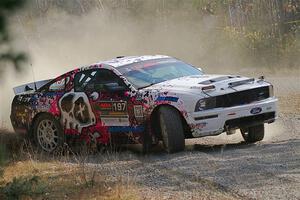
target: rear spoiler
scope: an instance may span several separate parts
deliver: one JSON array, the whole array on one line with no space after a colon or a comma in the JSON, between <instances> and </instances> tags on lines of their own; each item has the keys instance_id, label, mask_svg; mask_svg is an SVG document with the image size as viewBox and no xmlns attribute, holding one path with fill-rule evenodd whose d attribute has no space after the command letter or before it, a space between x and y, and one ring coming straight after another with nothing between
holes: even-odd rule
<instances>
[{"instance_id":1,"label":"rear spoiler","mask_svg":"<svg viewBox=\"0 0 300 200\"><path fill-rule=\"evenodd\" d=\"M31 91L35 91L35 90L40 88L51 81L52 80L54 79L47 79L49 80L45 80L29 83L15 87L13 88L15 96L16 95L22 93L28 92Z\"/></svg>"}]
</instances>

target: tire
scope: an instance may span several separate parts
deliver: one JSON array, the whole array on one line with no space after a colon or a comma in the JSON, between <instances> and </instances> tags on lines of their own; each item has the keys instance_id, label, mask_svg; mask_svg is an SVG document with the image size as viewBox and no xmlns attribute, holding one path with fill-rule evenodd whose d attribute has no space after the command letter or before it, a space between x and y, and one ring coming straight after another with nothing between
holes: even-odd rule
<instances>
[{"instance_id":1,"label":"tire","mask_svg":"<svg viewBox=\"0 0 300 200\"><path fill-rule=\"evenodd\" d=\"M165 149L168 153L172 153L176 152L183 151L185 147L185 141L183 127L180 115L178 114L177 110L174 109L170 107L164 106L159 109L159 120L160 130L164 145Z\"/></svg>"},{"instance_id":2,"label":"tire","mask_svg":"<svg viewBox=\"0 0 300 200\"><path fill-rule=\"evenodd\" d=\"M48 114L41 114L36 120L34 124L33 130L34 138L36 144L39 150L42 150L48 153L52 153L60 148L62 148L64 144L65 140L64 134L60 124L52 115Z\"/></svg>"},{"instance_id":3,"label":"tire","mask_svg":"<svg viewBox=\"0 0 300 200\"><path fill-rule=\"evenodd\" d=\"M241 129L241 132L243 137L245 141L245 142L250 143L254 143L263 140L264 136L264 124L261 124L254 126L246 128L247 129Z\"/></svg>"}]
</instances>

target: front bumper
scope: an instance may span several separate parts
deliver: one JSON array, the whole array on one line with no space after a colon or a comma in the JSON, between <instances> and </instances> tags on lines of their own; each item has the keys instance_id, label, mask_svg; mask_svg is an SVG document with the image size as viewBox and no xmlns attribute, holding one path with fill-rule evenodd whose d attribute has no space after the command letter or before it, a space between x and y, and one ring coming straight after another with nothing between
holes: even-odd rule
<instances>
[{"instance_id":1,"label":"front bumper","mask_svg":"<svg viewBox=\"0 0 300 200\"><path fill-rule=\"evenodd\" d=\"M189 114L189 118L188 123L191 128L191 130L193 137L201 137L211 135L216 135L224 132L226 128L234 129L243 126L248 126L253 125L259 123L269 123L274 122L277 116L277 101L279 100L274 97L269 98L258 102L256 102L249 104L232 107L226 108L220 108L212 109L205 111L194 112Z\"/></svg>"}]
</instances>

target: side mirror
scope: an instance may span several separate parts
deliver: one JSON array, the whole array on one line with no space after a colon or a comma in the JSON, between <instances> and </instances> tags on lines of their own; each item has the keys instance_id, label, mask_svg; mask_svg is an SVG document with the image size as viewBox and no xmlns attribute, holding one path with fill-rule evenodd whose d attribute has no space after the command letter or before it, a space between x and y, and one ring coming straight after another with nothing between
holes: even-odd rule
<instances>
[{"instance_id":1,"label":"side mirror","mask_svg":"<svg viewBox=\"0 0 300 200\"><path fill-rule=\"evenodd\" d=\"M124 86L120 86L118 83L114 82L113 83L109 83L105 84L105 88L107 91L114 92L122 92L126 91L126 87Z\"/></svg>"}]
</instances>

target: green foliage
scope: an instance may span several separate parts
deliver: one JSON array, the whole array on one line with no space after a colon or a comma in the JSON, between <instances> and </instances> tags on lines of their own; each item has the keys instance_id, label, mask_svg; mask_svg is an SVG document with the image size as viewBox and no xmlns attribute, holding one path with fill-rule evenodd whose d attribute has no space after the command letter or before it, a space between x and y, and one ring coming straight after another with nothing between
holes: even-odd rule
<instances>
[{"instance_id":1,"label":"green foliage","mask_svg":"<svg viewBox=\"0 0 300 200\"><path fill-rule=\"evenodd\" d=\"M228 5L229 26L225 28L225 31L233 41L242 41L241 48L247 50L249 55L256 59L257 62L260 63L272 65L280 61L286 63L286 59L290 59L289 63L294 63L290 66L298 66L298 59L296 55L300 53L300 49L296 47L299 46L299 38L296 33L300 31L300 25L298 21L300 18L300 1L274 0L262 0L254 1L250 0L240 1L232 0L231 4Z\"/></svg>"},{"instance_id":2,"label":"green foliage","mask_svg":"<svg viewBox=\"0 0 300 200\"><path fill-rule=\"evenodd\" d=\"M7 29L7 25L8 17L18 9L23 6L26 0L1 0L0 3L0 50L1 48L0 55L0 62L12 62L16 69L19 70L21 62L25 61L26 57L24 53L17 53L12 50L11 43L10 44L11 39L9 35L9 33Z\"/></svg>"},{"instance_id":3,"label":"green foliage","mask_svg":"<svg viewBox=\"0 0 300 200\"><path fill-rule=\"evenodd\" d=\"M6 157L6 150L5 145L1 144L0 145L0 166L1 166L5 163Z\"/></svg>"},{"instance_id":4,"label":"green foliage","mask_svg":"<svg viewBox=\"0 0 300 200\"><path fill-rule=\"evenodd\" d=\"M44 193L46 189L46 185L42 182L38 176L34 176L30 177L26 177L14 178L12 182L7 183L4 187L0 188L1 193L4 197L5 199L12 200L17 200L27 196L31 197L40 195Z\"/></svg>"},{"instance_id":5,"label":"green foliage","mask_svg":"<svg viewBox=\"0 0 300 200\"><path fill-rule=\"evenodd\" d=\"M52 8L63 11L73 15L84 15L93 10L97 10L98 12L107 11L113 16L122 13L131 19L142 22L145 20L150 21L158 18L165 23L175 23L179 20L191 25L191 28L200 24L204 21L208 24L210 19L217 20L215 29L219 34L229 36L225 39L230 39L232 44L241 48L239 52L246 52L249 59L256 60L262 60L269 65L271 65L285 58L294 59L299 52L299 38L296 34L300 32L300 0L289 0L147 0L78 0L74 1L66 0L39 0L35 1L28 1L28 6L26 12L30 17L41 17L46 16L50 13ZM25 0L0 0L0 47L9 44L10 39L5 27L8 15L24 4ZM0 52L0 61L11 62L19 69L20 64L26 57L21 54L15 54L11 47L5 52ZM297 65L297 59L294 60L295 65ZM240 43L234 44L237 40ZM165 24L164 28L169 27ZM201 32L198 36L201 37Z\"/></svg>"},{"instance_id":6,"label":"green foliage","mask_svg":"<svg viewBox=\"0 0 300 200\"><path fill-rule=\"evenodd\" d=\"M1 144L0 145L0 181L3 174L3 167L7 159L7 157L5 145Z\"/></svg>"},{"instance_id":7,"label":"green foliage","mask_svg":"<svg viewBox=\"0 0 300 200\"><path fill-rule=\"evenodd\" d=\"M10 13L14 12L17 8L19 8L24 4L25 0L1 0L0 3L0 33L1 35L5 35L7 38L7 28L6 30L7 17Z\"/></svg>"}]
</instances>

